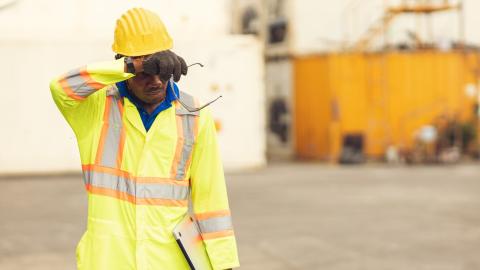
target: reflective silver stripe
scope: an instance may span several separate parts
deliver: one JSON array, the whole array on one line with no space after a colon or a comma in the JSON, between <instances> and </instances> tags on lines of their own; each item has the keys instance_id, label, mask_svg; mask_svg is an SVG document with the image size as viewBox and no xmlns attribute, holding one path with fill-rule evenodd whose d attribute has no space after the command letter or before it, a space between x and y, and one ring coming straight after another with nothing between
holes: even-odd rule
<instances>
[{"instance_id":1,"label":"reflective silver stripe","mask_svg":"<svg viewBox=\"0 0 480 270\"><path fill-rule=\"evenodd\" d=\"M117 100L121 100L121 96L119 91L115 84L111 85L106 88L106 95L109 96L114 96Z\"/></svg>"},{"instance_id":2,"label":"reflective silver stripe","mask_svg":"<svg viewBox=\"0 0 480 270\"><path fill-rule=\"evenodd\" d=\"M180 95L179 97L184 104L190 107L194 107L196 106L194 97L184 92L180 91ZM190 112L186 109L180 104L179 104L176 109L176 114L179 115L193 115L198 116L200 111Z\"/></svg>"},{"instance_id":3,"label":"reflective silver stripe","mask_svg":"<svg viewBox=\"0 0 480 270\"><path fill-rule=\"evenodd\" d=\"M90 178L91 180L91 171L83 171L83 177L84 185L86 185L90 183L91 182Z\"/></svg>"},{"instance_id":4,"label":"reflective silver stripe","mask_svg":"<svg viewBox=\"0 0 480 270\"><path fill-rule=\"evenodd\" d=\"M182 117L182 125L183 129L184 141L180 160L177 168L176 177L177 180L181 180L185 178L186 166L192 152L194 141L194 129L195 121L194 116L187 115Z\"/></svg>"},{"instance_id":5,"label":"reflective silver stripe","mask_svg":"<svg viewBox=\"0 0 480 270\"><path fill-rule=\"evenodd\" d=\"M105 188L125 193L140 199L160 199L181 200L185 200L188 198L189 188L188 186L181 186L163 183L138 183L130 179L105 173L90 171L84 171L84 178L85 184L100 188Z\"/></svg>"},{"instance_id":6,"label":"reflective silver stripe","mask_svg":"<svg viewBox=\"0 0 480 270\"><path fill-rule=\"evenodd\" d=\"M195 130L195 119L198 115L198 112L193 113L189 112L184 108L180 105L176 110L176 114L182 116L182 127L183 131L184 141L178 166L177 165L176 177L174 177L178 180L183 180L185 177L187 163L190 158L192 152L195 139L194 128ZM182 102L191 107L195 107L195 102L194 97L184 92L181 92L180 95Z\"/></svg>"},{"instance_id":7,"label":"reflective silver stripe","mask_svg":"<svg viewBox=\"0 0 480 270\"><path fill-rule=\"evenodd\" d=\"M227 216L223 217L219 217L211 218L204 220L198 221L199 226L202 233L207 233L218 232L228 230L232 230L233 228L231 218L230 216Z\"/></svg>"},{"instance_id":8,"label":"reflective silver stripe","mask_svg":"<svg viewBox=\"0 0 480 270\"><path fill-rule=\"evenodd\" d=\"M102 158L101 157L100 165L107 167L116 168L117 166L117 158L120 145L122 130L123 126L122 117L118 103L114 96L107 96L107 99L111 99L108 127L107 134L104 142Z\"/></svg>"},{"instance_id":9,"label":"reflective silver stripe","mask_svg":"<svg viewBox=\"0 0 480 270\"><path fill-rule=\"evenodd\" d=\"M90 83L84 79L81 75L82 69L77 69L67 73L65 77L65 80L69 86L75 94L81 97L86 97L96 90L98 90L97 89L87 84Z\"/></svg>"}]
</instances>

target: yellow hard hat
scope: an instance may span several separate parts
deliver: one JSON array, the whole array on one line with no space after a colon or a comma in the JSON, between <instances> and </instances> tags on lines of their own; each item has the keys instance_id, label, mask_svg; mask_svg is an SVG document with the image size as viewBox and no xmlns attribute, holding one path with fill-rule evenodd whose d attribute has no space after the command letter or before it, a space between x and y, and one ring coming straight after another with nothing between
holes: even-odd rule
<instances>
[{"instance_id":1,"label":"yellow hard hat","mask_svg":"<svg viewBox=\"0 0 480 270\"><path fill-rule=\"evenodd\" d=\"M138 56L151 54L160 51L171 49L173 45L173 42L165 26L157 14L151 11L141 8L133 8L124 13L117 21L114 36L114 41L112 48L115 53L127 56Z\"/></svg>"}]
</instances>

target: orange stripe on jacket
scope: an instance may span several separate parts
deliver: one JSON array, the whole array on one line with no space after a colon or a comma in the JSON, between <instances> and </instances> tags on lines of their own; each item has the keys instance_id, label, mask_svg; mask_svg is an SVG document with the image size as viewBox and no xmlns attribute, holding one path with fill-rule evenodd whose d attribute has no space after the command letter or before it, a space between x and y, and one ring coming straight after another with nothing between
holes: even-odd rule
<instances>
[{"instance_id":1,"label":"orange stripe on jacket","mask_svg":"<svg viewBox=\"0 0 480 270\"><path fill-rule=\"evenodd\" d=\"M176 179L178 165L180 161L181 155L183 149L184 139L182 117L178 115L176 116L177 134L177 142L174 159L173 159L171 171L171 178Z\"/></svg>"},{"instance_id":2,"label":"orange stripe on jacket","mask_svg":"<svg viewBox=\"0 0 480 270\"><path fill-rule=\"evenodd\" d=\"M188 174L187 173L188 168L189 168L193 158L193 145L192 147L192 151L191 151L189 156L186 162L184 169L184 175ZM198 132L198 127L199 121L197 116L195 116L194 119L193 136L195 142Z\"/></svg>"},{"instance_id":3,"label":"orange stripe on jacket","mask_svg":"<svg viewBox=\"0 0 480 270\"><path fill-rule=\"evenodd\" d=\"M101 163L104 149L105 141L107 135L109 123L110 108L112 105L112 97L107 97L106 99L103 120L103 125L99 142L96 155L95 164L99 164Z\"/></svg>"},{"instance_id":4,"label":"orange stripe on jacket","mask_svg":"<svg viewBox=\"0 0 480 270\"><path fill-rule=\"evenodd\" d=\"M106 188L102 188L93 186L89 184L85 186L90 193L100 195L107 196L115 198L133 203L135 203L135 197L129 194Z\"/></svg>"},{"instance_id":5,"label":"orange stripe on jacket","mask_svg":"<svg viewBox=\"0 0 480 270\"><path fill-rule=\"evenodd\" d=\"M230 216L231 214L230 210L221 210L217 211L214 211L201 213L195 214L195 218L199 221L200 221L212 218L221 217Z\"/></svg>"},{"instance_id":6,"label":"orange stripe on jacket","mask_svg":"<svg viewBox=\"0 0 480 270\"><path fill-rule=\"evenodd\" d=\"M92 78L86 68L82 68L80 71L80 75L84 80L86 84L87 85L96 90L98 90L106 86L106 85L96 81L92 79Z\"/></svg>"},{"instance_id":7,"label":"orange stripe on jacket","mask_svg":"<svg viewBox=\"0 0 480 270\"><path fill-rule=\"evenodd\" d=\"M134 196L124 192L119 191L106 188L92 186L91 184L87 184L86 189L92 194L106 196L115 198L120 200L127 201L134 204L141 205L158 205L165 206L184 207L188 207L188 200L178 200L160 199L148 198L150 199L141 198L137 198Z\"/></svg>"},{"instance_id":8,"label":"orange stripe on jacket","mask_svg":"<svg viewBox=\"0 0 480 270\"><path fill-rule=\"evenodd\" d=\"M109 174L125 178L132 178L130 174L130 173L116 169L107 167L105 167L93 164L85 164L87 165L82 165L82 170L85 171L91 171Z\"/></svg>"},{"instance_id":9,"label":"orange stripe on jacket","mask_svg":"<svg viewBox=\"0 0 480 270\"><path fill-rule=\"evenodd\" d=\"M215 232L209 233L205 233L201 234L202 238L205 240L220 238L225 237L232 236L234 235L234 231L232 230L226 230L224 231Z\"/></svg>"},{"instance_id":10,"label":"orange stripe on jacket","mask_svg":"<svg viewBox=\"0 0 480 270\"><path fill-rule=\"evenodd\" d=\"M170 184L180 186L189 186L189 181L179 181L175 179L166 178L158 177L139 177L135 176L128 172L117 169L101 166L93 164L86 164L82 166L82 171L90 171L104 173L113 175L129 179L138 183L159 183Z\"/></svg>"},{"instance_id":11,"label":"orange stripe on jacket","mask_svg":"<svg viewBox=\"0 0 480 270\"><path fill-rule=\"evenodd\" d=\"M77 100L83 100L86 98L76 95L73 90L69 84L68 83L65 77L63 77L63 78L59 80L59 83L64 92L71 98Z\"/></svg>"},{"instance_id":12,"label":"orange stripe on jacket","mask_svg":"<svg viewBox=\"0 0 480 270\"><path fill-rule=\"evenodd\" d=\"M120 138L119 146L116 161L117 159L117 168L121 169L123 158L124 146L126 138L126 134L125 125L122 125L122 128ZM121 121L123 121L123 117L124 111L123 105L120 99L117 102L119 108L121 119Z\"/></svg>"},{"instance_id":13,"label":"orange stripe on jacket","mask_svg":"<svg viewBox=\"0 0 480 270\"><path fill-rule=\"evenodd\" d=\"M137 198L136 204L141 205L160 205L164 206L183 207L187 207L188 205L188 200L175 200L167 199L149 198Z\"/></svg>"}]
</instances>

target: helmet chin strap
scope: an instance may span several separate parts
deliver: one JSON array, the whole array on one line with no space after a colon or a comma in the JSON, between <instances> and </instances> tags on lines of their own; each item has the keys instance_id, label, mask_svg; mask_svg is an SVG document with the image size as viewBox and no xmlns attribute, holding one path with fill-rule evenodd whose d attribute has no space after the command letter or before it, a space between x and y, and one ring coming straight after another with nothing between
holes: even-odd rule
<instances>
[{"instance_id":1,"label":"helmet chin strap","mask_svg":"<svg viewBox=\"0 0 480 270\"><path fill-rule=\"evenodd\" d=\"M202 106L195 108L193 108L187 105L181 101L181 100L176 94L174 90L174 85L173 74L172 74L169 80L172 92L175 97L179 102L186 110L190 112L194 112L199 111L213 103L222 97L222 95L220 95L216 98L207 103ZM204 67L204 65L200 63L194 63L188 66L189 67L196 65L199 65L200 67Z\"/></svg>"}]
</instances>

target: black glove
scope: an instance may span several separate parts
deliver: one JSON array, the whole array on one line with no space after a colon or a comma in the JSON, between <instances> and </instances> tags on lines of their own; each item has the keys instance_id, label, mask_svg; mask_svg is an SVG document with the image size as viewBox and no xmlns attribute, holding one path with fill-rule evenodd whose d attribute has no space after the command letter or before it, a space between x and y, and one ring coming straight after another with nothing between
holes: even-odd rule
<instances>
[{"instance_id":1,"label":"black glove","mask_svg":"<svg viewBox=\"0 0 480 270\"><path fill-rule=\"evenodd\" d=\"M143 61L143 72L150 75L159 75L162 81L168 81L173 73L173 78L175 82L179 81L182 74L186 76L188 69L187 64L183 58L177 55L169 50L158 52L151 55Z\"/></svg>"}]
</instances>

